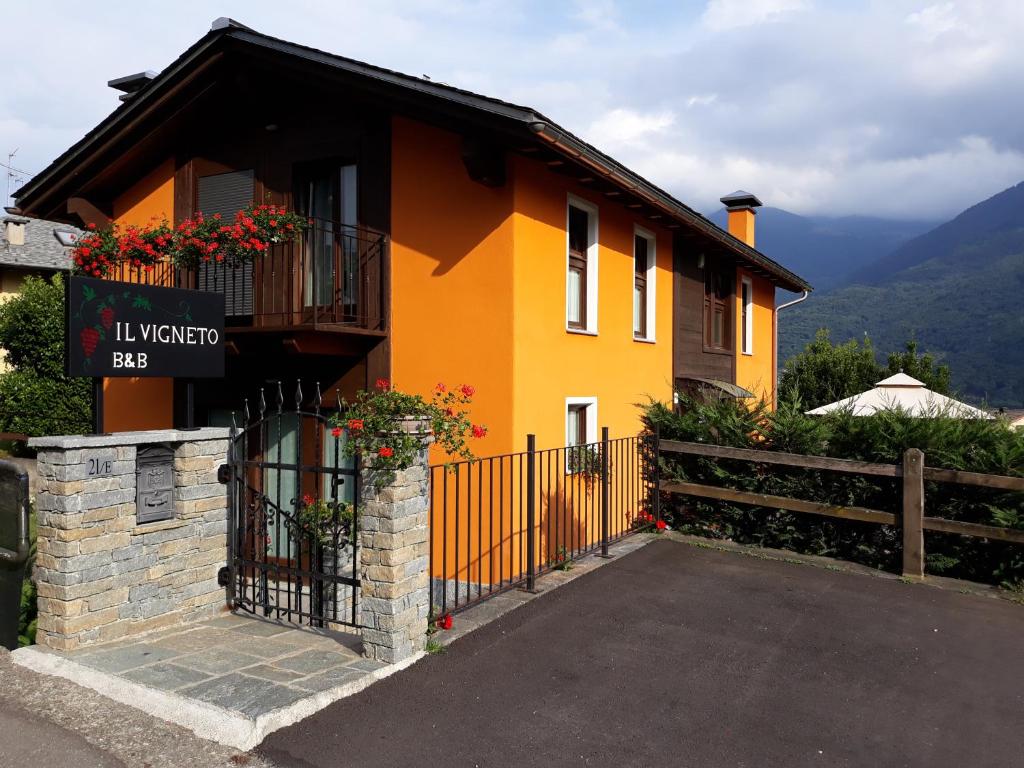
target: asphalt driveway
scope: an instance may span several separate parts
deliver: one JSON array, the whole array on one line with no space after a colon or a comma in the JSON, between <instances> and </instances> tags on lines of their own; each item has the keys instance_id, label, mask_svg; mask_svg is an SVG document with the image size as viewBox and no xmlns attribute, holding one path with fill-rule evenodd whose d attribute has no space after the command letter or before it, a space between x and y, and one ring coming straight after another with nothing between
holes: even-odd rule
<instances>
[{"instance_id":1,"label":"asphalt driveway","mask_svg":"<svg viewBox=\"0 0 1024 768\"><path fill-rule=\"evenodd\" d=\"M433 656L268 738L259 751L281 766L645 766L1024 766L1024 608L1005 601L706 549L660 540L557 589L454 643L445 655Z\"/></svg>"}]
</instances>

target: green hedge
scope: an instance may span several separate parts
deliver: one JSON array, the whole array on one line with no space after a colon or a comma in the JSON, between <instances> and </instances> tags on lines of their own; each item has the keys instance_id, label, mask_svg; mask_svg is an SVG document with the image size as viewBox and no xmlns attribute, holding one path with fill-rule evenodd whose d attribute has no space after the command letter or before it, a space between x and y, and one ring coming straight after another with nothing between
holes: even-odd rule
<instances>
[{"instance_id":1,"label":"green hedge","mask_svg":"<svg viewBox=\"0 0 1024 768\"><path fill-rule=\"evenodd\" d=\"M92 382L86 378L69 378L64 375L64 284L59 274L50 281L33 277L26 278L21 294L0 306L0 347L4 348L11 370L0 374L0 432L24 433L33 436L81 433L91 431Z\"/></svg>"},{"instance_id":2,"label":"green hedge","mask_svg":"<svg viewBox=\"0 0 1024 768\"><path fill-rule=\"evenodd\" d=\"M785 402L773 413L762 403L750 408L733 399L706 404L683 396L681 415L663 404L653 403L646 408L646 421L659 426L663 438L747 448L899 464L904 450L915 446L925 452L927 466L1024 477L1024 431L1012 431L1004 421L973 421L944 418L920 419L896 412L856 418L847 412L825 417L805 416L800 402ZM860 562L883 569L895 569L901 555L899 528L733 504L675 495L663 497L663 513L673 527L684 532ZM855 505L900 513L901 491L899 480L664 453L661 458L663 477L839 505ZM931 573L1024 589L1024 546L926 531L926 569ZM926 483L926 509L929 516L1024 529L1024 494L965 486Z\"/></svg>"}]
</instances>

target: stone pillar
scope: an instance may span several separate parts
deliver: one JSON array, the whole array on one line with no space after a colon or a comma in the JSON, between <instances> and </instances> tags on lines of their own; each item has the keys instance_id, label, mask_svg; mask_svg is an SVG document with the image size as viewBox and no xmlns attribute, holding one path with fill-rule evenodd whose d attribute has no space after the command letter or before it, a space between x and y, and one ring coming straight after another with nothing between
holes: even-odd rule
<instances>
[{"instance_id":1,"label":"stone pillar","mask_svg":"<svg viewBox=\"0 0 1024 768\"><path fill-rule=\"evenodd\" d=\"M365 653L367 657L392 664L409 658L424 650L429 617L429 475L426 448L419 452L413 467L389 474L364 469L361 479L359 512L361 579L360 612Z\"/></svg>"},{"instance_id":2,"label":"stone pillar","mask_svg":"<svg viewBox=\"0 0 1024 768\"><path fill-rule=\"evenodd\" d=\"M37 490L38 551L35 574L39 610L37 644L65 651L211 615L225 607L225 593L217 582L217 570L227 562L227 487L217 481L217 468L227 460L227 429L203 429L186 431L166 430L105 435L35 438L29 444L36 449L40 484ZM136 506L137 454L149 445L169 446L173 450L172 485L163 497L173 504L170 519L138 523Z\"/></svg>"}]
</instances>

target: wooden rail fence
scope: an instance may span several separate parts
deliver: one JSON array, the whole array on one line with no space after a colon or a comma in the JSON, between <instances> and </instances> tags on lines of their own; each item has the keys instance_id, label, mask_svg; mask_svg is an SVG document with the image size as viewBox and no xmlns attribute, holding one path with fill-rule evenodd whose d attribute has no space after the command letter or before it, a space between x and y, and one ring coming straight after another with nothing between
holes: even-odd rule
<instances>
[{"instance_id":1,"label":"wooden rail fence","mask_svg":"<svg viewBox=\"0 0 1024 768\"><path fill-rule=\"evenodd\" d=\"M1024 544L1024 530L925 516L924 481L975 486L1001 490L1024 492L1024 478L927 467L924 453L918 449L909 449L903 455L901 464L874 463L827 457L755 450L668 440L659 440L659 453L678 454L744 461L762 465L777 465L854 474L898 478L902 479L902 511L900 515L885 511L853 506L841 506L681 481L659 480L658 487L665 492L817 515L887 525L900 525L902 530L902 570L904 575L918 577L924 576L924 531L929 530Z\"/></svg>"}]
</instances>

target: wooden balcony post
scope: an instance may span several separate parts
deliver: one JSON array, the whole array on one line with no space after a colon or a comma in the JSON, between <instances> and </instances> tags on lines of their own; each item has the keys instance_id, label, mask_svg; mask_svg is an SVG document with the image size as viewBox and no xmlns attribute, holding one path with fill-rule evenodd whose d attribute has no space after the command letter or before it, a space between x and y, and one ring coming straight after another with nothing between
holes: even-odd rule
<instances>
[{"instance_id":1,"label":"wooden balcony post","mask_svg":"<svg viewBox=\"0 0 1024 768\"><path fill-rule=\"evenodd\" d=\"M904 576L919 578L924 577L924 549L923 528L924 506L924 482L923 478L924 454L919 449L911 448L904 453L903 458L902 515L901 519L902 537L902 572Z\"/></svg>"}]
</instances>

